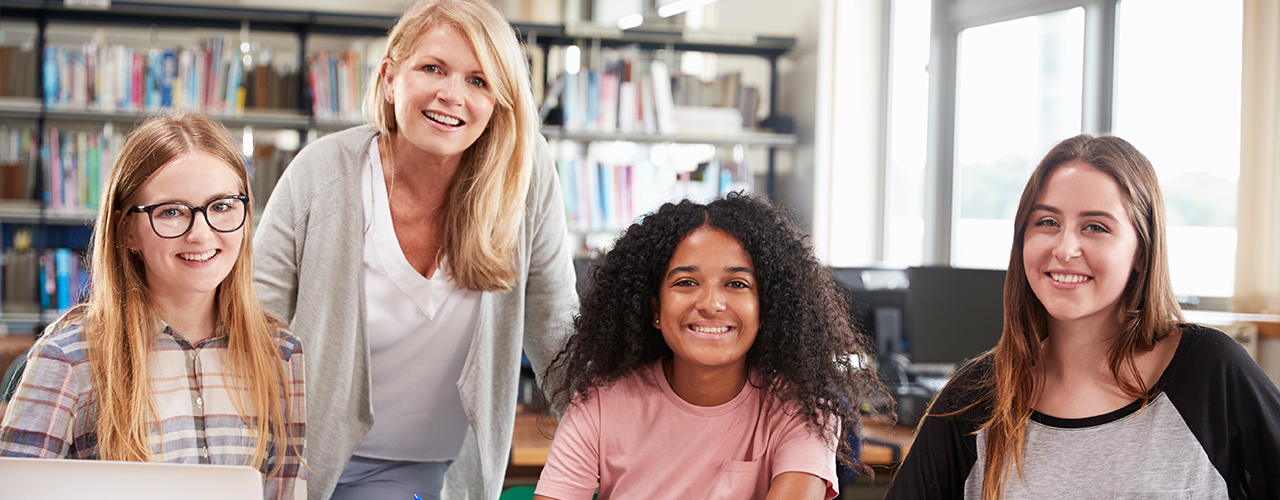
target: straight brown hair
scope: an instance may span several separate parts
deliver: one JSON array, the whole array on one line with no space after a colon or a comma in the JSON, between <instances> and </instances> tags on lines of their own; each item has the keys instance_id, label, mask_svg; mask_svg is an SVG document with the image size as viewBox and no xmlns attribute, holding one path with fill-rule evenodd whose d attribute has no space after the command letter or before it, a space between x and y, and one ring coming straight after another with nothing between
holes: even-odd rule
<instances>
[{"instance_id":1,"label":"straight brown hair","mask_svg":"<svg viewBox=\"0 0 1280 500\"><path fill-rule=\"evenodd\" d=\"M149 118L131 132L113 166L102 198L93 235L91 265L91 289L87 304L68 314L63 320L82 318L88 346L97 420L98 456L105 460L150 461L149 431L158 427L149 374L158 321L140 257L127 249L123 234L128 207L136 203L137 193L154 173L175 160L192 153L204 153L220 160L239 177L242 190L250 196L247 172L237 148L221 124L200 113L186 112ZM284 457L292 422L285 404L289 389L283 361L279 355L271 333L284 326L262 310L252 287L253 256L252 241L248 234L253 221L252 198L247 206L246 234L232 269L215 291L215 331L227 332L227 389L237 410L255 434L253 453L247 465L260 469L274 445L274 456Z\"/></svg>"},{"instance_id":2,"label":"straight brown hair","mask_svg":"<svg viewBox=\"0 0 1280 500\"><path fill-rule=\"evenodd\" d=\"M1042 342L1048 337L1047 312L1030 287L1023 261L1024 239L1033 209L1051 175L1059 167L1070 162L1083 162L1110 176L1119 187L1128 216L1136 231L1139 242L1139 263L1120 298L1120 336L1109 352L1110 370L1119 387L1128 397L1146 400L1147 386L1136 366L1133 356L1140 350L1149 350L1172 332L1183 318L1171 285L1166 242L1165 208L1155 171L1148 159L1128 142L1113 136L1093 136L1083 134L1060 142L1045 157L1032 174L1022 194L1014 220L1014 235L1004 290L1004 319L1002 336L995 348L982 356L991 362L990 377L977 383L984 400L992 403L992 415L979 427L986 432L983 472L982 499L1001 499L1011 466L1021 475L1026 423L1032 414L1032 403L1038 388L1033 372L1042 357Z\"/></svg>"}]
</instances>

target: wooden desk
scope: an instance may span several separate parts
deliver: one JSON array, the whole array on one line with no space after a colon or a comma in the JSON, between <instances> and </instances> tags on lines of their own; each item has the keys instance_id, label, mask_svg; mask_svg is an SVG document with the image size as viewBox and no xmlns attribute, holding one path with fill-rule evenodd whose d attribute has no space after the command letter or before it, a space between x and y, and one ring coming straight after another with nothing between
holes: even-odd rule
<instances>
[{"instance_id":1,"label":"wooden desk","mask_svg":"<svg viewBox=\"0 0 1280 500\"><path fill-rule=\"evenodd\" d=\"M551 440L550 436L555 432L555 418L549 416L543 417L542 429L539 429L538 414L517 413L512 441L511 465L519 467L540 467L544 465L550 450Z\"/></svg>"},{"instance_id":2,"label":"wooden desk","mask_svg":"<svg viewBox=\"0 0 1280 500\"><path fill-rule=\"evenodd\" d=\"M512 442L511 465L519 467L542 467L545 463L550 449L551 439L546 436L553 434L555 422L552 417L543 417L542 429L539 429L538 415L517 413ZM881 417L863 418L863 436L877 441L896 444L900 452L898 457L904 456L910 448L914 437L914 432L912 428L899 425L890 425L887 420ZM863 449L863 462L871 466L889 466L896 465L894 448L865 442Z\"/></svg>"},{"instance_id":3,"label":"wooden desk","mask_svg":"<svg viewBox=\"0 0 1280 500\"><path fill-rule=\"evenodd\" d=\"M896 450L891 446L886 446L869 442L864 440L862 454L862 462L869 466L896 466L909 450L914 439L915 432L913 428L900 425L892 425L885 417L864 417L862 421L862 436L866 439L896 445Z\"/></svg>"}]
</instances>

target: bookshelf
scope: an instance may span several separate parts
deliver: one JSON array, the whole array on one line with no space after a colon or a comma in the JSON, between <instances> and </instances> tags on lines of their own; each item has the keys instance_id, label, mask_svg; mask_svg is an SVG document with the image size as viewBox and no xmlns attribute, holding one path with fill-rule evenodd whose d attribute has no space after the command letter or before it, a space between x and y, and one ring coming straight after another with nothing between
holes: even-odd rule
<instances>
[{"instance_id":1,"label":"bookshelf","mask_svg":"<svg viewBox=\"0 0 1280 500\"><path fill-rule=\"evenodd\" d=\"M41 157L52 141L70 135L77 169L87 156L79 150L98 145L97 172L103 172L114 156L115 141L142 119L171 106L201 109L221 120L236 135L254 143L254 189L263 203L281 170L309 138L361 124L357 108L368 74L395 16L115 1L105 9L74 8L59 0L8 0L0 10L0 71L0 125L8 130L31 130L30 143L6 171L22 179L23 187L6 187L10 195L0 201L0 229L6 254L24 237L34 253L57 248L84 249L93 219L92 196L75 205L52 204L51 158ZM570 47L630 51L675 68L676 54L698 52L759 59L767 64L769 77L763 129L752 123L730 133L634 129L628 130L546 125L542 132L554 143L572 143L583 152L609 144L625 144L644 152L706 147L736 155L745 150L765 151L764 190L772 198L775 189L774 156L777 150L794 146L798 139L788 130L772 131L766 126L788 121L775 121L778 59L795 44L792 38L643 29L625 31L591 26L512 23L526 45L533 71L535 94L540 100L559 74L557 52ZM12 294L0 296L0 322L14 332L36 330L55 315L50 311L11 303ZM144 67L113 81L85 94L89 71L111 72L113 57L123 61L141 60ZM215 74L217 91L196 84L214 73L197 73L201 56L220 49L226 74ZM327 73L333 87L316 86L308 78ZM656 193L658 202L680 197L680 192ZM139 81L161 93L156 97L136 88ZM235 57L247 58L235 83ZM65 86L51 86L45 72L53 72ZM174 67L154 74L167 63ZM730 164L717 172L738 168Z\"/></svg>"}]
</instances>

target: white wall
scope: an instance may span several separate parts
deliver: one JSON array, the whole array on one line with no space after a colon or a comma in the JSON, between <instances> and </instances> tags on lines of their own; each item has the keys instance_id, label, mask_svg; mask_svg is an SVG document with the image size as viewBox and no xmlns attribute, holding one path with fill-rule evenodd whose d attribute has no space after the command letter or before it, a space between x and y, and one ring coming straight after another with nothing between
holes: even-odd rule
<instances>
[{"instance_id":1,"label":"white wall","mask_svg":"<svg viewBox=\"0 0 1280 500\"><path fill-rule=\"evenodd\" d=\"M812 234L815 250L824 261L837 266L868 265L878 260L881 208L881 169L884 146L882 92L884 79L885 0L720 0L715 5L719 28L794 37L797 43L780 64L778 113L794 118L800 143L793 151L778 154L778 203L793 208L802 227Z\"/></svg>"}]
</instances>

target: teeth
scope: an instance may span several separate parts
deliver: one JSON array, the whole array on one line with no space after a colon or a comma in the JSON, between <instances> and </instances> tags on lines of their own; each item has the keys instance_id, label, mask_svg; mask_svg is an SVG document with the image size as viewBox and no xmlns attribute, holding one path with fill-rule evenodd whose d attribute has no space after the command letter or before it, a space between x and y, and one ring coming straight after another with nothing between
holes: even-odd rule
<instances>
[{"instance_id":1,"label":"teeth","mask_svg":"<svg viewBox=\"0 0 1280 500\"><path fill-rule=\"evenodd\" d=\"M1059 282L1074 284L1075 283L1080 283L1090 279L1086 276L1074 274L1050 273L1051 278Z\"/></svg>"},{"instance_id":2,"label":"teeth","mask_svg":"<svg viewBox=\"0 0 1280 500\"><path fill-rule=\"evenodd\" d=\"M691 326L691 329L696 332L702 333L715 334L723 333L727 332L730 328L726 326L724 327L705 327Z\"/></svg>"},{"instance_id":3,"label":"teeth","mask_svg":"<svg viewBox=\"0 0 1280 500\"><path fill-rule=\"evenodd\" d=\"M195 261L200 262L205 261L213 257L217 252L217 250L210 250L204 253L196 254L188 253L178 254L179 258L190 261Z\"/></svg>"},{"instance_id":4,"label":"teeth","mask_svg":"<svg viewBox=\"0 0 1280 500\"><path fill-rule=\"evenodd\" d=\"M425 111L425 115L434 120L447 125L452 126L457 126L461 124L461 120L429 111Z\"/></svg>"}]
</instances>

